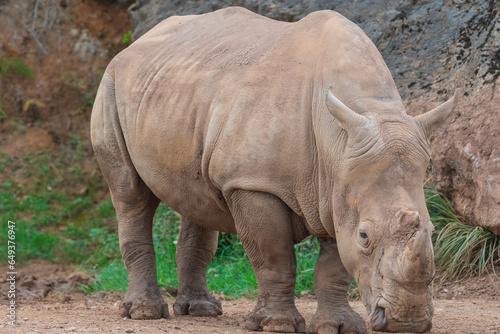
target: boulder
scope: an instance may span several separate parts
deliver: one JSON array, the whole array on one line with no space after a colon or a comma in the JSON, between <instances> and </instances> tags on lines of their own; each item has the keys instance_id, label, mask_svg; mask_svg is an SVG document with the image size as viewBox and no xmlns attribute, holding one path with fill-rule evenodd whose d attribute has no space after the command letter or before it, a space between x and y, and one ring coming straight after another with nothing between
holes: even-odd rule
<instances>
[{"instance_id":1,"label":"boulder","mask_svg":"<svg viewBox=\"0 0 500 334\"><path fill-rule=\"evenodd\" d=\"M136 39L163 19L173 15L201 14L229 6L242 6L260 14L277 20L296 21L313 11L325 9L335 10L359 25L379 48L393 76L400 93L407 104L407 112L413 115L420 114L432 108L452 95L455 89L461 88L461 100L450 125L443 130L436 133L432 139L432 160L429 172L430 179L449 199L465 223L482 226L500 236L500 110L500 89L496 88L500 74L500 3L496 0L393 0L389 1L371 0L360 1L340 0L335 1L319 0L194 0L138 0L128 8L134 29L132 38Z\"/></svg>"},{"instance_id":2,"label":"boulder","mask_svg":"<svg viewBox=\"0 0 500 334\"><path fill-rule=\"evenodd\" d=\"M500 236L500 102L500 87L492 86L483 86L477 90L472 90L468 96L463 96L455 112L455 119L442 131L437 131L432 139L432 159L430 171L430 179L446 197L451 200L452 205L463 221L471 225L478 225ZM427 111L438 103L429 103L423 99L419 99L409 104L408 109L412 110Z\"/></svg>"}]
</instances>

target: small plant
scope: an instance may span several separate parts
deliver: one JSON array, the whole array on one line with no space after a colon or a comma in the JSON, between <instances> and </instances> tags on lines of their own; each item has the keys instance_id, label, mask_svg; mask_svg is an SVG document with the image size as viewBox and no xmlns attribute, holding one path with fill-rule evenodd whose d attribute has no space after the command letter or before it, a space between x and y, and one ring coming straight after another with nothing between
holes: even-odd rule
<instances>
[{"instance_id":1,"label":"small plant","mask_svg":"<svg viewBox=\"0 0 500 334\"><path fill-rule=\"evenodd\" d=\"M20 58L8 59L4 58L0 58L0 75L7 76L9 73L22 76L29 78L33 78L34 74L33 70Z\"/></svg>"},{"instance_id":2,"label":"small plant","mask_svg":"<svg viewBox=\"0 0 500 334\"><path fill-rule=\"evenodd\" d=\"M33 105L37 107L42 107L45 105L39 101L38 101L34 99L28 99L23 105L23 112L27 112L29 109L31 105Z\"/></svg>"},{"instance_id":3,"label":"small plant","mask_svg":"<svg viewBox=\"0 0 500 334\"><path fill-rule=\"evenodd\" d=\"M492 270L496 275L495 268L500 262L500 238L492 233L480 227L476 227L464 224L455 213L448 202L444 198L434 187L426 187L426 202L435 228L433 238L436 268L441 280L450 279L455 279L471 275L480 275Z\"/></svg>"},{"instance_id":4,"label":"small plant","mask_svg":"<svg viewBox=\"0 0 500 334\"><path fill-rule=\"evenodd\" d=\"M84 90L88 87L84 78L80 78L76 72L74 71L67 71L63 73L63 77L64 77L66 82L74 88L78 90Z\"/></svg>"},{"instance_id":5,"label":"small plant","mask_svg":"<svg viewBox=\"0 0 500 334\"><path fill-rule=\"evenodd\" d=\"M89 83L83 77L79 77L78 73L74 71L67 71L63 73L63 76L67 84L68 84L75 90L80 92L84 95L82 103L77 109L77 113L83 113L89 107L93 107L97 93L98 87L95 83Z\"/></svg>"},{"instance_id":6,"label":"small plant","mask_svg":"<svg viewBox=\"0 0 500 334\"><path fill-rule=\"evenodd\" d=\"M85 100L84 107L87 106L93 107L97 93L97 86L93 85L92 84L91 90L86 93L85 96Z\"/></svg>"},{"instance_id":7,"label":"small plant","mask_svg":"<svg viewBox=\"0 0 500 334\"><path fill-rule=\"evenodd\" d=\"M132 31L130 30L123 35L122 44L127 45L131 43L131 41Z\"/></svg>"},{"instance_id":8,"label":"small plant","mask_svg":"<svg viewBox=\"0 0 500 334\"><path fill-rule=\"evenodd\" d=\"M0 103L0 121L2 121L2 120L7 118L7 115L3 109L2 108Z\"/></svg>"},{"instance_id":9,"label":"small plant","mask_svg":"<svg viewBox=\"0 0 500 334\"><path fill-rule=\"evenodd\" d=\"M84 141L82 141L78 135L74 134L71 137L71 143L74 149L74 157L78 160L82 160L85 156L85 152L87 147ZM78 175L78 171L80 170L80 166L75 166L77 167L71 167L71 170L75 172L75 175Z\"/></svg>"}]
</instances>

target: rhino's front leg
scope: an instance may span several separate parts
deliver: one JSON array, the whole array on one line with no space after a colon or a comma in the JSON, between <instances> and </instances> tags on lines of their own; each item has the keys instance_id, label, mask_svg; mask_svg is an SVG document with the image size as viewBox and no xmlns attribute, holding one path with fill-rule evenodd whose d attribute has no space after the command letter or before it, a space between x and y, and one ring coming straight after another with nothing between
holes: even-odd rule
<instances>
[{"instance_id":1,"label":"rhino's front leg","mask_svg":"<svg viewBox=\"0 0 500 334\"><path fill-rule=\"evenodd\" d=\"M367 332L366 326L363 320L350 306L347 300L347 291L350 283L351 277L346 270L340 259L336 241L332 238L318 238L320 245L320 254L314 272L314 286L318 304L318 308L308 329L308 333L357 333L359 334Z\"/></svg>"},{"instance_id":2,"label":"rhino's front leg","mask_svg":"<svg viewBox=\"0 0 500 334\"><path fill-rule=\"evenodd\" d=\"M232 194L229 204L235 221L237 231L254 270L257 279L259 290L259 295L256 307L247 317L246 329L251 330L260 330L278 332L305 332L305 321L296 308L294 301L294 292L296 272L296 262L291 223L291 211L281 200L274 196L266 193L245 191L237 191Z\"/></svg>"},{"instance_id":3,"label":"rhino's front leg","mask_svg":"<svg viewBox=\"0 0 500 334\"><path fill-rule=\"evenodd\" d=\"M222 314L222 310L221 303L210 295L206 281L206 271L209 264L217 249L218 232L216 231L207 229L192 222L185 217L181 217L181 225L179 237L177 244L176 255L178 274L179 289L176 302L173 306L174 312L177 315L210 316L214 317Z\"/></svg>"}]
</instances>

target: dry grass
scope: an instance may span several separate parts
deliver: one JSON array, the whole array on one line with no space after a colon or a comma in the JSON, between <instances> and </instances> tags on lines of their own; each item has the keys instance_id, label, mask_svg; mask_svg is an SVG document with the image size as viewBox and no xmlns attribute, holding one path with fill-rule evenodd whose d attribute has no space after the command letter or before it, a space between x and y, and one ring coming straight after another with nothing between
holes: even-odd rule
<instances>
[{"instance_id":1,"label":"dry grass","mask_svg":"<svg viewBox=\"0 0 500 334\"><path fill-rule=\"evenodd\" d=\"M448 201L433 187L431 186L426 188L426 200L431 219L435 227L433 235L436 269L440 280L451 280L473 275L480 275L491 271L496 274L495 269L500 263L500 238L492 233L480 227L476 227L464 224L451 207Z\"/></svg>"}]
</instances>

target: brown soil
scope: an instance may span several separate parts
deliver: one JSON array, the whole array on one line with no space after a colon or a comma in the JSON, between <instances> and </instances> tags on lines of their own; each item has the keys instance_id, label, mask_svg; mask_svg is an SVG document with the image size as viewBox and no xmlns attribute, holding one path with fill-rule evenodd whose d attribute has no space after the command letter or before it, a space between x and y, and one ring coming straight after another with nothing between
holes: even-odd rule
<instances>
[{"instance_id":1,"label":"brown soil","mask_svg":"<svg viewBox=\"0 0 500 334\"><path fill-rule=\"evenodd\" d=\"M0 151L16 157L43 151L52 152L63 149L70 141L71 136L76 135L88 143L88 124L95 92L105 68L114 55L123 49L122 38L131 28L126 8L111 1L83 0L63 0L59 1L8 1L0 7L0 58L8 61L21 60L33 70L33 78L8 72L0 77L0 107L3 111L0 115ZM37 36L39 44L26 27L32 30Z\"/></svg>"},{"instance_id":2,"label":"brown soil","mask_svg":"<svg viewBox=\"0 0 500 334\"><path fill-rule=\"evenodd\" d=\"M244 299L230 301L222 300L224 315L216 318L196 318L188 316L173 316L168 319L141 321L120 318L118 311L118 307L123 297L121 293L98 293L90 296L79 293L70 293L81 283L88 283L89 279L84 274L65 269L53 264L38 260L19 270L17 285L18 291L17 327L8 326L5 320L0 323L0 333L64 333L68 332L109 333L247 333L244 327L245 317L255 306L255 301ZM437 334L460 333L495 334L500 333L500 281L492 275L479 278L472 278L453 284L449 284L436 288L434 327L430 332ZM316 309L315 296L308 295L296 300L297 308L309 323ZM7 301L6 296L7 284L3 277L0 281L1 294L0 299L0 319L7 319L6 307ZM349 303L360 315L367 317L361 301L354 300ZM165 294L164 298L169 303L171 315L174 300ZM6 267L0 266L1 272L7 272Z\"/></svg>"}]
</instances>

